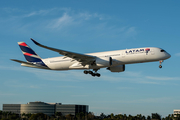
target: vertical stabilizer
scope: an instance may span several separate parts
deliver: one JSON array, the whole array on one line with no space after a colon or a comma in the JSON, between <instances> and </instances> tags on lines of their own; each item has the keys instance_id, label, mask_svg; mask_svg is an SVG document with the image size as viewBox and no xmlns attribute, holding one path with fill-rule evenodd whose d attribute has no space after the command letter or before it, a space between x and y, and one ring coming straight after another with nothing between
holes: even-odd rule
<instances>
[{"instance_id":1,"label":"vertical stabilizer","mask_svg":"<svg viewBox=\"0 0 180 120\"><path fill-rule=\"evenodd\" d=\"M46 66L39 56L24 42L18 42L19 45L21 49L23 54L28 62L30 62L38 65L45 66Z\"/></svg>"}]
</instances>

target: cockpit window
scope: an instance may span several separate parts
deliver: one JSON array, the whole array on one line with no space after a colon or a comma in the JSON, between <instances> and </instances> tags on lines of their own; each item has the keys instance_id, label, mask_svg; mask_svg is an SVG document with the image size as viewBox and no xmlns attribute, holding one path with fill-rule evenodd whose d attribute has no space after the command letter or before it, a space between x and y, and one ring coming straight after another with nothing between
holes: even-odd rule
<instances>
[{"instance_id":1,"label":"cockpit window","mask_svg":"<svg viewBox=\"0 0 180 120\"><path fill-rule=\"evenodd\" d=\"M166 51L162 49L161 52L166 52Z\"/></svg>"}]
</instances>

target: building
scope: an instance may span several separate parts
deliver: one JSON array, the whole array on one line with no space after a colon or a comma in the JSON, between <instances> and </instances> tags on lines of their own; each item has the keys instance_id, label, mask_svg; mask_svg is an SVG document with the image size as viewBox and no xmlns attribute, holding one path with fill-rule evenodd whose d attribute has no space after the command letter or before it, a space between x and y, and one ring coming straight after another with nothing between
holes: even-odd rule
<instances>
[{"instance_id":1,"label":"building","mask_svg":"<svg viewBox=\"0 0 180 120\"><path fill-rule=\"evenodd\" d=\"M17 113L15 114L20 114L21 105L19 104L3 104L3 111L8 112Z\"/></svg>"},{"instance_id":2,"label":"building","mask_svg":"<svg viewBox=\"0 0 180 120\"><path fill-rule=\"evenodd\" d=\"M177 117L177 115L180 115L180 110L177 109L173 111L174 117Z\"/></svg>"},{"instance_id":3,"label":"building","mask_svg":"<svg viewBox=\"0 0 180 120\"><path fill-rule=\"evenodd\" d=\"M56 109L56 112L61 112L63 116L64 115L71 114L72 115L76 115L78 113L82 113L80 112L87 113L88 113L88 106L86 105L65 105L57 104L55 105Z\"/></svg>"},{"instance_id":4,"label":"building","mask_svg":"<svg viewBox=\"0 0 180 120\"><path fill-rule=\"evenodd\" d=\"M76 114L81 112L85 113L88 113L88 105L73 105L69 104L53 103L47 103L39 101L35 101L37 102L30 102L26 104L3 104L3 111L10 112L18 114L23 114L23 113L27 114L29 113L33 114L38 113L43 113L49 116L55 115L56 112L60 112L63 115L69 115L67 114L76 115Z\"/></svg>"}]
</instances>

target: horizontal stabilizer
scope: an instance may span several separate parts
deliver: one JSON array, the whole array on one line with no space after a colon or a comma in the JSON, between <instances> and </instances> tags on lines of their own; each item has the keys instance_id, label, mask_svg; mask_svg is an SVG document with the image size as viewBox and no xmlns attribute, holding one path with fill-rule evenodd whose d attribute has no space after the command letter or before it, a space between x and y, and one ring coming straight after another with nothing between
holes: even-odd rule
<instances>
[{"instance_id":1,"label":"horizontal stabilizer","mask_svg":"<svg viewBox=\"0 0 180 120\"><path fill-rule=\"evenodd\" d=\"M9 59L16 62L23 63L31 65L33 64L31 63L19 60L13 59Z\"/></svg>"},{"instance_id":2,"label":"horizontal stabilizer","mask_svg":"<svg viewBox=\"0 0 180 120\"><path fill-rule=\"evenodd\" d=\"M19 60L13 59L9 59L16 62L21 63L22 66L30 67L44 69L49 69L49 68L38 64L34 64L32 63Z\"/></svg>"}]
</instances>

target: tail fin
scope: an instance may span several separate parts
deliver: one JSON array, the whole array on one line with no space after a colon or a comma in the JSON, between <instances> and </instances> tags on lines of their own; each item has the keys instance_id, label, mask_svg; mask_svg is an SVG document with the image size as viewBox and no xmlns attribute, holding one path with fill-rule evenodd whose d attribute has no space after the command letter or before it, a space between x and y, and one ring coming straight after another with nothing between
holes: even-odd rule
<instances>
[{"instance_id":1,"label":"tail fin","mask_svg":"<svg viewBox=\"0 0 180 120\"><path fill-rule=\"evenodd\" d=\"M19 45L22 51L22 52L24 55L27 61L29 62L43 66L46 66L39 56L24 42L18 42Z\"/></svg>"}]
</instances>

